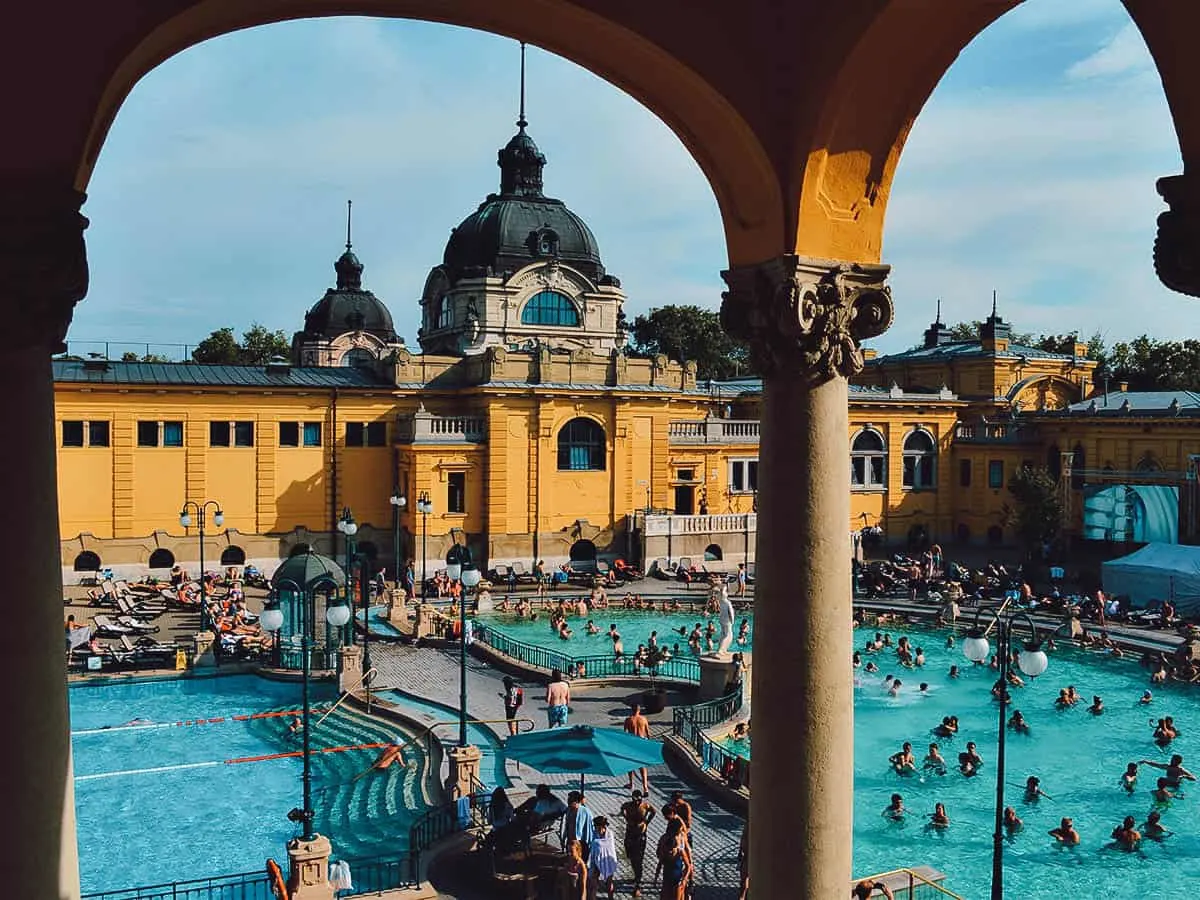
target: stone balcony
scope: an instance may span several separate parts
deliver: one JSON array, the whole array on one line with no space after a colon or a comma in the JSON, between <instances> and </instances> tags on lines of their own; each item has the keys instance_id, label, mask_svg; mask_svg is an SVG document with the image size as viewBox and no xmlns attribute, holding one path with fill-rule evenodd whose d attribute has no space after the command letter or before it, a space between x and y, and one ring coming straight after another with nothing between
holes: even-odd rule
<instances>
[{"instance_id":1,"label":"stone balcony","mask_svg":"<svg viewBox=\"0 0 1200 900\"><path fill-rule=\"evenodd\" d=\"M397 417L397 442L414 444L421 443L453 444L458 443L485 443L487 434L486 419L481 416L445 416L429 413L422 404L415 414Z\"/></svg>"},{"instance_id":2,"label":"stone balcony","mask_svg":"<svg viewBox=\"0 0 1200 900\"><path fill-rule=\"evenodd\" d=\"M745 514L673 515L649 515L645 517L645 533L648 537L669 535L674 536L721 534L722 533L755 533L757 514Z\"/></svg>"},{"instance_id":3,"label":"stone balcony","mask_svg":"<svg viewBox=\"0 0 1200 900\"><path fill-rule=\"evenodd\" d=\"M984 444L1017 444L1037 441L1035 431L1023 423L1009 422L995 422L982 421L975 423L966 423L955 425L955 441L959 443Z\"/></svg>"},{"instance_id":4,"label":"stone balcony","mask_svg":"<svg viewBox=\"0 0 1200 900\"><path fill-rule=\"evenodd\" d=\"M669 423L668 432L669 444L674 445L731 444L758 444L760 435L760 424L758 420L725 419L710 417L698 420L673 421Z\"/></svg>"}]
</instances>

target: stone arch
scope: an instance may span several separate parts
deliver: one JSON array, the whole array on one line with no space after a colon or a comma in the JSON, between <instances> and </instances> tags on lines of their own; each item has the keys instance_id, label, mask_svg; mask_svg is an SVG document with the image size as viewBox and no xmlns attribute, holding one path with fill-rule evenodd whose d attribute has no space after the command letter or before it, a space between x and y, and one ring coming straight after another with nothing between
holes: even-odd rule
<instances>
[{"instance_id":1,"label":"stone arch","mask_svg":"<svg viewBox=\"0 0 1200 900\"><path fill-rule=\"evenodd\" d=\"M577 63L632 96L660 118L679 138L709 180L722 215L731 262L755 262L778 253L787 241L782 230L784 198L776 168L756 129L727 98L729 93L711 82L719 67L705 80L682 44L675 48L678 57L663 47L661 35L638 17L602 14L569 2L480 4L466 0L249 0L234 5L214 0L195 0L173 16L168 6L156 18L145 17L142 33L133 35L132 47L107 78L92 113L90 126L81 142L74 186L84 191L106 135L120 107L137 81L162 62L196 44L231 32L287 20L343 15L392 16L463 26L524 40Z\"/></svg>"},{"instance_id":2,"label":"stone arch","mask_svg":"<svg viewBox=\"0 0 1200 900\"><path fill-rule=\"evenodd\" d=\"M153 569L169 569L175 565L175 556L173 552L166 548L161 547L156 549L150 554L148 562L148 568Z\"/></svg>"},{"instance_id":3,"label":"stone arch","mask_svg":"<svg viewBox=\"0 0 1200 900\"><path fill-rule=\"evenodd\" d=\"M704 561L721 561L723 558L723 552L721 546L717 544L709 544L704 550Z\"/></svg>"},{"instance_id":4,"label":"stone arch","mask_svg":"<svg viewBox=\"0 0 1200 900\"><path fill-rule=\"evenodd\" d=\"M99 571L102 567L102 562L100 556L92 550L84 550L75 557L73 564L73 571L78 572L86 572Z\"/></svg>"},{"instance_id":5,"label":"stone arch","mask_svg":"<svg viewBox=\"0 0 1200 900\"><path fill-rule=\"evenodd\" d=\"M593 541L585 539L581 539L574 542L569 549L569 559L572 563L581 562L595 562L597 558L597 548Z\"/></svg>"},{"instance_id":6,"label":"stone arch","mask_svg":"<svg viewBox=\"0 0 1200 900\"><path fill-rule=\"evenodd\" d=\"M223 549L220 558L220 565L224 567L227 566L237 566L244 565L246 561L246 555L244 549L236 545L229 545Z\"/></svg>"}]
</instances>

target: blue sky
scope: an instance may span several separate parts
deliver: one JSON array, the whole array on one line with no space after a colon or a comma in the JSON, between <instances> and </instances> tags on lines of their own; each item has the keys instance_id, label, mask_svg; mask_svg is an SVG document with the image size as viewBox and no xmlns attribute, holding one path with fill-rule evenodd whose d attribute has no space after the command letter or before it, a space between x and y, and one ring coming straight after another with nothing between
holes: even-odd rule
<instances>
[{"instance_id":1,"label":"blue sky","mask_svg":"<svg viewBox=\"0 0 1200 900\"><path fill-rule=\"evenodd\" d=\"M499 184L495 153L515 131L519 49L511 40L458 28L398 20L344 18L286 23L228 35L183 52L143 78L127 99L104 146L89 191L91 289L77 311L68 339L192 344L224 324L242 330L254 321L292 333L333 280L332 263L343 247L345 199L355 200L354 248L365 265L364 283L390 306L399 331L415 346L420 291L452 228ZM969 46L938 87L912 131L892 192L884 247L897 306L896 324L874 344L887 353L917 343L939 296L948 321L984 317L995 288L1003 315L1022 330L1104 332L1110 342L1144 333L1171 338L1200 332L1200 302L1166 291L1154 277L1150 257L1156 215L1163 210L1153 182L1182 168L1162 89L1144 45L1118 0L1027 0ZM545 188L585 218L596 234L607 268L624 281L630 316L670 302L718 307L726 256L716 204L705 179L676 137L637 102L576 65L531 47L528 62L528 128L548 158Z\"/></svg>"}]
</instances>

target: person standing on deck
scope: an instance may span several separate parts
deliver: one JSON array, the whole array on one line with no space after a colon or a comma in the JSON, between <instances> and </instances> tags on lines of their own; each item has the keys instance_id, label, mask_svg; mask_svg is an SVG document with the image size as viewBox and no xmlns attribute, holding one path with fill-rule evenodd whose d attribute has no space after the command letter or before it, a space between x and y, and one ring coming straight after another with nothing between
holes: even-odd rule
<instances>
[{"instance_id":1,"label":"person standing on deck","mask_svg":"<svg viewBox=\"0 0 1200 900\"><path fill-rule=\"evenodd\" d=\"M629 733L645 739L650 739L650 731L648 719L641 713L640 704L634 703L630 714L624 721L624 730ZM648 779L647 768L643 766L640 770L643 794L648 794ZM628 788L632 790L635 770L630 770L629 775Z\"/></svg>"}]
</instances>

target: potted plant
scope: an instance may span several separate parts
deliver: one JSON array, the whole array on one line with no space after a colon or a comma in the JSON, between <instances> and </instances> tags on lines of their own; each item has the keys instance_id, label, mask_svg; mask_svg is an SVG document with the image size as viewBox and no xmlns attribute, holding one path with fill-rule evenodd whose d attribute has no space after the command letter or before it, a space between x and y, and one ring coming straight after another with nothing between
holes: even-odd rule
<instances>
[{"instance_id":1,"label":"potted plant","mask_svg":"<svg viewBox=\"0 0 1200 900\"><path fill-rule=\"evenodd\" d=\"M667 691L656 682L659 666L672 657L670 652L664 648L658 647L647 648L641 664L649 677L650 687L641 693L641 705L644 712L650 714L661 712L667 706Z\"/></svg>"}]
</instances>

